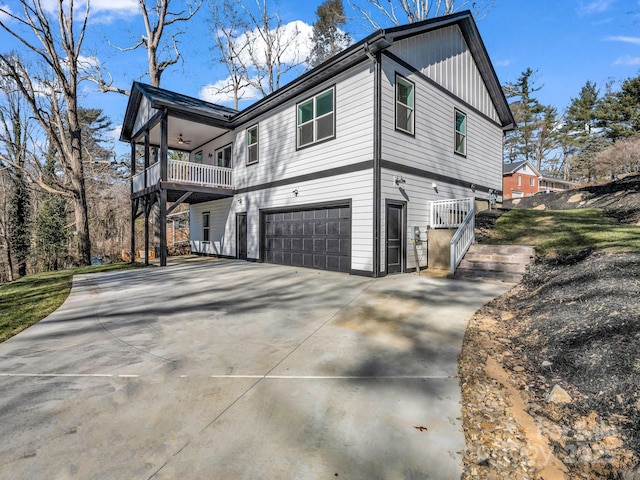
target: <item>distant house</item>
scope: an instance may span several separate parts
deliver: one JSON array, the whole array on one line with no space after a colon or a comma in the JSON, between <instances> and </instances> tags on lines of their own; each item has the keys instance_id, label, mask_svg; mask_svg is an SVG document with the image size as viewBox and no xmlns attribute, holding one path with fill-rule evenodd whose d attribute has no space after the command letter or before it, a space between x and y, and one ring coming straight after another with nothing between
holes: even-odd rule
<instances>
[{"instance_id":1,"label":"distant house","mask_svg":"<svg viewBox=\"0 0 640 480\"><path fill-rule=\"evenodd\" d=\"M190 250L202 254L345 272L376 277L426 266L426 229L460 227L477 199L494 199L502 194L502 142L505 131L514 128L514 120L470 11L376 32L240 112L134 81L120 139L132 145L132 222L143 214L147 224L151 206L158 203L163 222L177 203L190 203ZM168 160L169 148L188 152L190 161ZM134 159L142 152L145 169L136 172ZM166 238L161 238L161 265L165 262Z\"/></svg>"},{"instance_id":2,"label":"distant house","mask_svg":"<svg viewBox=\"0 0 640 480\"><path fill-rule=\"evenodd\" d=\"M503 198L506 199L526 197L541 192L555 192L568 190L575 186L575 182L542 175L529 161L522 161L503 164Z\"/></svg>"},{"instance_id":3,"label":"distant house","mask_svg":"<svg viewBox=\"0 0 640 480\"><path fill-rule=\"evenodd\" d=\"M528 161L507 163L503 164L503 176L502 187L504 199L520 198L532 195L540 191L539 179L540 179L540 172Z\"/></svg>"},{"instance_id":4,"label":"distant house","mask_svg":"<svg viewBox=\"0 0 640 480\"><path fill-rule=\"evenodd\" d=\"M553 192L565 191L570 189L576 186L576 182L560 179L553 177L541 176L539 180L539 185L540 191Z\"/></svg>"}]
</instances>

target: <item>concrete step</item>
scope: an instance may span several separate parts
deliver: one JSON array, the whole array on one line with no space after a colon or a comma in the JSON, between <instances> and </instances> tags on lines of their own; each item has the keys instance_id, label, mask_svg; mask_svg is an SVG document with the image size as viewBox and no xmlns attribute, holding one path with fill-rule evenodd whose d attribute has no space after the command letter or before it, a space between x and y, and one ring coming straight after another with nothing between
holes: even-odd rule
<instances>
[{"instance_id":1,"label":"concrete step","mask_svg":"<svg viewBox=\"0 0 640 480\"><path fill-rule=\"evenodd\" d=\"M505 245L483 245L473 244L456 270L456 277L489 279L512 283L518 283L535 257L534 247Z\"/></svg>"}]
</instances>

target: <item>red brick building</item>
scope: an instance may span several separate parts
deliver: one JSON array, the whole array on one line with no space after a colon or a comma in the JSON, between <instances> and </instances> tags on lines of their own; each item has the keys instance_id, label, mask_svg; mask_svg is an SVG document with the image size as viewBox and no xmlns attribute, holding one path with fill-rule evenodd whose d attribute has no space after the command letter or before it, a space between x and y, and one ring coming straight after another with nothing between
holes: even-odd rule
<instances>
[{"instance_id":1,"label":"red brick building","mask_svg":"<svg viewBox=\"0 0 640 480\"><path fill-rule=\"evenodd\" d=\"M516 162L503 164L503 199L520 198L532 195L540 191L539 179L541 178L540 172L527 161Z\"/></svg>"}]
</instances>

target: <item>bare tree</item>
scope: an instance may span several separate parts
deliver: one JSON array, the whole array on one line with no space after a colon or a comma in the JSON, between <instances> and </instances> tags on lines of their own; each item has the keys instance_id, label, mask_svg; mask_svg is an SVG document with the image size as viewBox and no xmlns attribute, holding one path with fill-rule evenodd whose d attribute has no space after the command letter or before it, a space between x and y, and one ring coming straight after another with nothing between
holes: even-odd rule
<instances>
[{"instance_id":1,"label":"bare tree","mask_svg":"<svg viewBox=\"0 0 640 480\"><path fill-rule=\"evenodd\" d=\"M476 19L482 19L490 12L496 0L485 0L481 1L469 0L366 0L365 4L371 8L364 7L353 1L348 2L353 9L376 29L381 28L388 24L397 25L417 22L431 18L451 14L466 9L471 9Z\"/></svg>"},{"instance_id":2,"label":"bare tree","mask_svg":"<svg viewBox=\"0 0 640 480\"><path fill-rule=\"evenodd\" d=\"M239 102L242 97L242 90L250 86L239 58L246 53L247 44L236 41L241 32L245 32L248 28L246 20L242 15L235 0L225 0L221 3L213 0L211 7L212 20L211 21L214 44L215 61L224 64L228 74L227 81L215 86L208 87L216 94L230 94L233 99L233 108L238 110Z\"/></svg>"},{"instance_id":3,"label":"bare tree","mask_svg":"<svg viewBox=\"0 0 640 480\"><path fill-rule=\"evenodd\" d=\"M214 4L212 8L214 37L219 60L227 64L229 80L218 87L212 87L216 93L230 92L236 101L241 98L243 89L252 89L262 96L266 96L279 88L283 77L306 61L309 48L309 35L303 35L300 29L301 22L283 23L278 13L269 7L267 0L255 0L255 6L250 7L241 0L226 0L221 7Z\"/></svg>"},{"instance_id":4,"label":"bare tree","mask_svg":"<svg viewBox=\"0 0 640 480\"><path fill-rule=\"evenodd\" d=\"M178 63L182 57L178 45L178 37L185 33L185 29L178 27L189 21L197 12L202 4L202 0L198 0L194 3L174 2L170 0L157 0L149 2L145 0L138 0L140 10L143 20L145 31L135 45L128 47L114 47L123 52L145 49L147 53L148 69L146 73L149 77L149 82L152 86L159 87L162 75L167 68ZM102 92L114 92L129 95L131 91L113 85L113 79L110 74L98 65L93 65L90 79L96 83ZM175 12L170 9L177 4L180 9Z\"/></svg>"},{"instance_id":5,"label":"bare tree","mask_svg":"<svg viewBox=\"0 0 640 480\"><path fill-rule=\"evenodd\" d=\"M11 53L0 53L0 72L24 99L29 106L32 114L54 149L68 183L62 189L46 184L38 174L30 170L25 170L41 187L48 191L69 197L73 204L79 263L85 265L91 264L91 249L87 205L82 159L81 128L78 117L78 85L81 80L81 49L89 16L89 1L78 24L74 18L75 9L73 0L57 0L54 13L47 12L41 0L18 0L22 10L21 14L14 13L7 7L0 7L0 28L15 38L37 62L38 68L30 68L26 61ZM1 159L15 168L22 168L9 158ZM39 163L37 158L32 158L31 164L37 167Z\"/></svg>"}]
</instances>

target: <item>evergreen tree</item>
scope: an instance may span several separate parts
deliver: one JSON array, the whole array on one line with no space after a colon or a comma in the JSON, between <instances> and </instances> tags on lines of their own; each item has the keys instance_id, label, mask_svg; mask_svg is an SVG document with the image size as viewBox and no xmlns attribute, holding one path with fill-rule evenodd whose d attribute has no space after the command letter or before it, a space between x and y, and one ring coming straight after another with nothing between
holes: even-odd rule
<instances>
[{"instance_id":1,"label":"evergreen tree","mask_svg":"<svg viewBox=\"0 0 640 480\"><path fill-rule=\"evenodd\" d=\"M312 42L313 46L308 63L310 67L314 67L337 54L352 43L351 37L341 29L346 23L342 0L325 0L316 10L317 19L313 26Z\"/></svg>"},{"instance_id":2,"label":"evergreen tree","mask_svg":"<svg viewBox=\"0 0 640 480\"><path fill-rule=\"evenodd\" d=\"M597 113L596 109L599 98L599 91L595 83L588 81L580 90L580 95L576 98L572 98L564 116L563 126L561 130L561 140L563 157L561 169L563 178L568 179L571 175L588 174L589 166L592 160L592 154L577 156L588 143L590 143L588 150L594 154L594 148L598 145L602 145L602 142L589 142L592 136L596 135Z\"/></svg>"},{"instance_id":3,"label":"evergreen tree","mask_svg":"<svg viewBox=\"0 0 640 480\"><path fill-rule=\"evenodd\" d=\"M37 213L35 225L35 245L41 269L46 271L57 270L63 266L64 260L68 257L69 233L67 222L69 213L67 200L63 197L44 191L42 195L42 201ZM49 184L56 182L55 154L50 148L45 166L43 170L43 174Z\"/></svg>"},{"instance_id":4,"label":"evergreen tree","mask_svg":"<svg viewBox=\"0 0 640 480\"><path fill-rule=\"evenodd\" d=\"M598 125L604 129L605 134L610 140L615 141L621 138L628 138L640 135L640 77L635 77L624 81L619 92L608 91L598 103L597 108Z\"/></svg>"},{"instance_id":5,"label":"evergreen tree","mask_svg":"<svg viewBox=\"0 0 640 480\"><path fill-rule=\"evenodd\" d=\"M17 268L17 275L21 277L27 275L27 261L29 257L31 244L31 217L30 213L31 205L29 192L24 173L18 171L13 174L13 191L9 206L9 238L14 264Z\"/></svg>"},{"instance_id":6,"label":"evergreen tree","mask_svg":"<svg viewBox=\"0 0 640 480\"><path fill-rule=\"evenodd\" d=\"M530 161L540 170L543 160L536 155L537 146L536 140L543 121L545 108L533 95L541 88L535 87L533 77L535 72L528 67L520 76L515 83L508 83L504 88L506 97L511 100L509 105L516 121L517 128L506 134L504 145L504 153L505 161L511 162L524 161Z\"/></svg>"}]
</instances>

